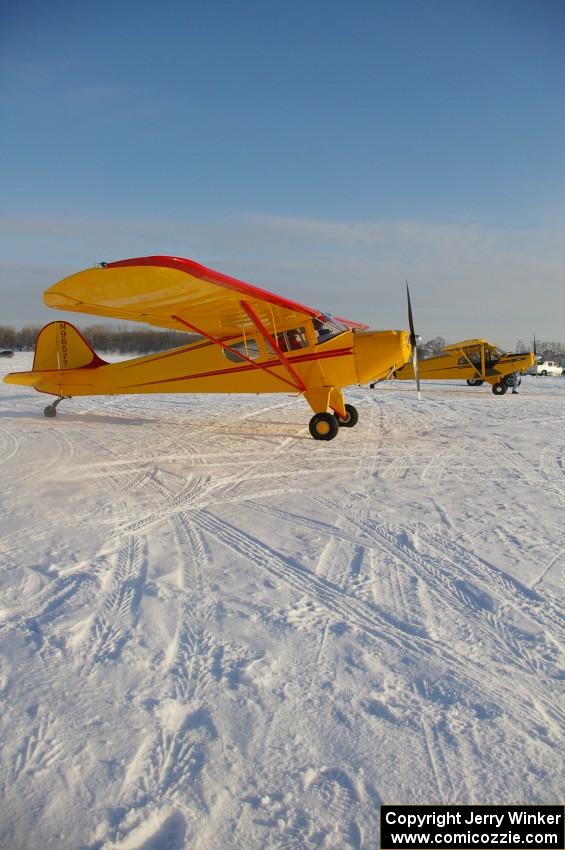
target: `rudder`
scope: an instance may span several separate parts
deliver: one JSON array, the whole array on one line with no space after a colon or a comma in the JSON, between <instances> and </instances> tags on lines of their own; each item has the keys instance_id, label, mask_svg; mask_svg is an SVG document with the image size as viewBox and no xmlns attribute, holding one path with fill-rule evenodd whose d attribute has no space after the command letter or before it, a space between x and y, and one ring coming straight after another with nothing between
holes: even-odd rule
<instances>
[{"instance_id":1,"label":"rudder","mask_svg":"<svg viewBox=\"0 0 565 850\"><path fill-rule=\"evenodd\" d=\"M54 321L43 327L37 338L33 366L33 371L79 369L77 368L94 368L107 364L94 351L79 331L70 323L63 321Z\"/></svg>"}]
</instances>

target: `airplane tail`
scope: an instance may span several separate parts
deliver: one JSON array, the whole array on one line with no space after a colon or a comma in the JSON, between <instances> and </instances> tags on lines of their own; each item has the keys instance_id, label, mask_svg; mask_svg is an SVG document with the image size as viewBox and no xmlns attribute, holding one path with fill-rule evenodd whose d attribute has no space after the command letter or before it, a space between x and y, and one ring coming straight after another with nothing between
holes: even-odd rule
<instances>
[{"instance_id":1,"label":"airplane tail","mask_svg":"<svg viewBox=\"0 0 565 850\"><path fill-rule=\"evenodd\" d=\"M7 374L3 380L7 383L34 386L40 385L48 372L61 372L67 370L96 368L107 364L95 352L80 332L70 323L63 321L54 321L43 327L37 338L32 371L28 372L18 372Z\"/></svg>"},{"instance_id":2,"label":"airplane tail","mask_svg":"<svg viewBox=\"0 0 565 850\"><path fill-rule=\"evenodd\" d=\"M107 364L95 352L80 332L70 323L63 321L54 321L44 327L40 332L37 339L33 367L33 371L44 370L60 370L98 367Z\"/></svg>"}]
</instances>

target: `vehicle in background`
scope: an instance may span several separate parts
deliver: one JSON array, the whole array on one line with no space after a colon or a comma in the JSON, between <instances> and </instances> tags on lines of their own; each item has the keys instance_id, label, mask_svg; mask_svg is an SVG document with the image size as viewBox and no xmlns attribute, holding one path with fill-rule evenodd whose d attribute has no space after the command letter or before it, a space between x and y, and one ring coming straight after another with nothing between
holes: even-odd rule
<instances>
[{"instance_id":1,"label":"vehicle in background","mask_svg":"<svg viewBox=\"0 0 565 850\"><path fill-rule=\"evenodd\" d=\"M554 361L542 361L533 365L531 368L527 370L526 374L545 376L561 376L563 373L563 367L558 363Z\"/></svg>"},{"instance_id":2,"label":"vehicle in background","mask_svg":"<svg viewBox=\"0 0 565 850\"><path fill-rule=\"evenodd\" d=\"M9 358L14 357L14 352L11 350L1 350L0 353L0 357Z\"/></svg>"}]
</instances>

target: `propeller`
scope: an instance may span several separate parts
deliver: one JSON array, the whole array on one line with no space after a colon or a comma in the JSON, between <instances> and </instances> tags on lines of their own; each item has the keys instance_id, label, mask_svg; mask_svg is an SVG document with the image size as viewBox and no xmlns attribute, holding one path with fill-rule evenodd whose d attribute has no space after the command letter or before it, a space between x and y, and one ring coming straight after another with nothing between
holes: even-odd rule
<instances>
[{"instance_id":1,"label":"propeller","mask_svg":"<svg viewBox=\"0 0 565 850\"><path fill-rule=\"evenodd\" d=\"M537 359L537 354L536 339L535 334L534 332L533 338L533 342L534 354Z\"/></svg>"},{"instance_id":2,"label":"propeller","mask_svg":"<svg viewBox=\"0 0 565 850\"><path fill-rule=\"evenodd\" d=\"M410 333L410 338L412 349L412 361L416 383L418 398L421 401L420 383L418 363L417 342L419 342L415 333L411 303L409 288L406 280L407 299L408 305L408 314Z\"/></svg>"}]
</instances>

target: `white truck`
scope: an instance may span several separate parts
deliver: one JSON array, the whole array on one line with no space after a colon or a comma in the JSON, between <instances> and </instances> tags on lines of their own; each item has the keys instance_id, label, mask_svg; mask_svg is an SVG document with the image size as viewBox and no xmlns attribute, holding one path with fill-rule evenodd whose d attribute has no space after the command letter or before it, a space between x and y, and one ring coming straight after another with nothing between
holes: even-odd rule
<instances>
[{"instance_id":1,"label":"white truck","mask_svg":"<svg viewBox=\"0 0 565 850\"><path fill-rule=\"evenodd\" d=\"M544 361L537 363L528 370L527 374L546 376L548 375L555 376L561 376L563 372L563 369L560 364L554 361Z\"/></svg>"}]
</instances>

